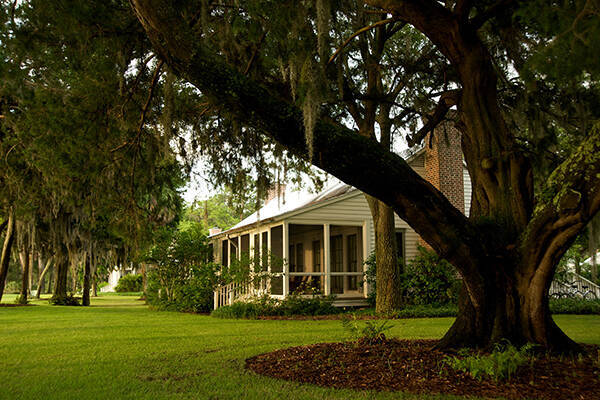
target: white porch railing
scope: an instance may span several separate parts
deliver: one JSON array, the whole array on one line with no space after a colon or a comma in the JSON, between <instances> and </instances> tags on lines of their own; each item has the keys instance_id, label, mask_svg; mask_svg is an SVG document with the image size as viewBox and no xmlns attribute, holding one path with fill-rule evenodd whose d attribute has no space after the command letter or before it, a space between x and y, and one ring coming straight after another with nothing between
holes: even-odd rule
<instances>
[{"instance_id":1,"label":"white porch railing","mask_svg":"<svg viewBox=\"0 0 600 400\"><path fill-rule=\"evenodd\" d=\"M231 305L235 301L244 299L253 295L252 285L248 283L230 283L230 284L219 286L216 290L214 294L214 309L218 308L225 305Z\"/></svg>"},{"instance_id":2,"label":"white porch railing","mask_svg":"<svg viewBox=\"0 0 600 400\"><path fill-rule=\"evenodd\" d=\"M568 272L564 281L554 280L552 282L549 292L550 297L558 298L565 297L570 297L594 299L600 299L600 286L580 275L573 272Z\"/></svg>"}]
</instances>

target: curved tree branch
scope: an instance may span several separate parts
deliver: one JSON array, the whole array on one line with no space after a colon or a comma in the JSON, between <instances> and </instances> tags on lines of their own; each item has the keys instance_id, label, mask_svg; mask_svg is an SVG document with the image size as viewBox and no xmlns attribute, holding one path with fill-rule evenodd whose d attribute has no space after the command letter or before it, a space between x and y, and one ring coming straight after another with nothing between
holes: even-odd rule
<instances>
[{"instance_id":1,"label":"curved tree branch","mask_svg":"<svg viewBox=\"0 0 600 400\"><path fill-rule=\"evenodd\" d=\"M478 266L473 252L482 251L479 231L449 202L446 197L420 176L400 157L382 149L380 145L342 126L319 119L315 127L313 164L352 185L392 206L397 214L406 221L443 257L454 262L464 275L477 275ZM222 105L241 120L270 136L296 155L308 160L308 152L305 141L302 113L298 108L229 66L199 43L167 0L130 0L154 47L171 69L197 87L211 102Z\"/></svg>"},{"instance_id":2,"label":"curved tree branch","mask_svg":"<svg viewBox=\"0 0 600 400\"><path fill-rule=\"evenodd\" d=\"M600 125L597 125L586 139L572 155L556 168L548 179L538 204L534 215L525 232L522 247L522 252L535 261L534 265L540 265L541 273L547 275L553 273L553 269L564 253L582 230L600 210Z\"/></svg>"},{"instance_id":3,"label":"curved tree branch","mask_svg":"<svg viewBox=\"0 0 600 400\"><path fill-rule=\"evenodd\" d=\"M423 127L413 135L407 137L407 143L410 148L422 141L426 137L428 133L432 132L438 124L442 122L450 108L455 105L458 104L460 96L460 90L452 90L442 94L440 100L432 114L427 120Z\"/></svg>"}]
</instances>

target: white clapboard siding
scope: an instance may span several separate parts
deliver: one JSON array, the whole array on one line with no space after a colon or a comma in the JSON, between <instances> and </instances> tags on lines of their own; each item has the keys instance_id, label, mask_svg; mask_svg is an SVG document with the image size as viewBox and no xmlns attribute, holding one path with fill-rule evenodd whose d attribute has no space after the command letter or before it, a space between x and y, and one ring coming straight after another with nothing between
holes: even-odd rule
<instances>
[{"instance_id":1,"label":"white clapboard siding","mask_svg":"<svg viewBox=\"0 0 600 400\"><path fill-rule=\"evenodd\" d=\"M332 225L349 225L362 226L363 222L367 221L369 228L368 236L369 238L368 255L374 250L375 246L374 241L375 235L369 206L363 193L358 191L347 196L343 196L341 200L330 203L321 207L306 211L289 218L288 222L292 224L319 224L328 223ZM395 216L395 224L397 229L404 229L405 235L405 251L407 260L413 258L416 254L416 250L418 239L418 235L402 220L397 216Z\"/></svg>"},{"instance_id":2,"label":"white clapboard siding","mask_svg":"<svg viewBox=\"0 0 600 400\"><path fill-rule=\"evenodd\" d=\"M472 187L470 177L467 169L463 167L463 173L464 191L465 213L465 214L468 218L470 210L472 195Z\"/></svg>"}]
</instances>

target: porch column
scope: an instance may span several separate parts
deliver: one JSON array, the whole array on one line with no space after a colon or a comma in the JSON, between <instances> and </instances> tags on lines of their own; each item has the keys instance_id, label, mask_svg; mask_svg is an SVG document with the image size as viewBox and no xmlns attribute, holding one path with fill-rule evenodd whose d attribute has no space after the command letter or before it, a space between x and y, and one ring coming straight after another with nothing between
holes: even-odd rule
<instances>
[{"instance_id":1,"label":"porch column","mask_svg":"<svg viewBox=\"0 0 600 400\"><path fill-rule=\"evenodd\" d=\"M362 226L362 256L363 272L367 273L366 272L367 267L365 263L370 254L368 253L369 245L369 225L368 220L364 220ZM369 292L368 284L364 278L363 285L364 296L367 297Z\"/></svg>"},{"instance_id":2,"label":"porch column","mask_svg":"<svg viewBox=\"0 0 600 400\"><path fill-rule=\"evenodd\" d=\"M227 267L229 267L231 263L231 240L227 235L227 250L228 258Z\"/></svg>"},{"instance_id":3,"label":"porch column","mask_svg":"<svg viewBox=\"0 0 600 400\"><path fill-rule=\"evenodd\" d=\"M254 284L255 278L255 269L254 271L255 266L254 259L255 250L254 235L253 231L249 231L249 246L250 268L251 268L250 275L250 290L253 296L256 292L255 283Z\"/></svg>"},{"instance_id":4,"label":"porch column","mask_svg":"<svg viewBox=\"0 0 600 400\"><path fill-rule=\"evenodd\" d=\"M272 238L271 231L271 227L269 227L267 231L267 253L268 257L267 258L267 264L268 272L270 275L271 271L271 244ZM271 294L271 283L269 278L267 281L267 286L266 290L269 295Z\"/></svg>"},{"instance_id":5,"label":"porch column","mask_svg":"<svg viewBox=\"0 0 600 400\"><path fill-rule=\"evenodd\" d=\"M324 236L323 241L324 267L325 265L325 295L331 295L331 279L330 246L330 224L323 224L323 232Z\"/></svg>"},{"instance_id":6,"label":"porch column","mask_svg":"<svg viewBox=\"0 0 600 400\"><path fill-rule=\"evenodd\" d=\"M289 278L290 280L289 273L289 223L284 221L282 232L283 257L283 295L287 296L289 292Z\"/></svg>"}]
</instances>

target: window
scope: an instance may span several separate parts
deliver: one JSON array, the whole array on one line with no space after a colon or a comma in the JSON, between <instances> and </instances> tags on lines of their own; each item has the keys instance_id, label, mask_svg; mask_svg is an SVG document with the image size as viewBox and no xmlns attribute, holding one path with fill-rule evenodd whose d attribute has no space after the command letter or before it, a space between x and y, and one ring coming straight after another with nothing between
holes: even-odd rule
<instances>
[{"instance_id":1,"label":"window","mask_svg":"<svg viewBox=\"0 0 600 400\"><path fill-rule=\"evenodd\" d=\"M228 240L223 240L222 243L222 251L221 264L224 266L228 266L228 251L229 245Z\"/></svg>"},{"instance_id":2,"label":"window","mask_svg":"<svg viewBox=\"0 0 600 400\"><path fill-rule=\"evenodd\" d=\"M296 271L299 272L304 272L304 256L303 245L302 243L298 243L297 245L296 243Z\"/></svg>"},{"instance_id":3,"label":"window","mask_svg":"<svg viewBox=\"0 0 600 400\"><path fill-rule=\"evenodd\" d=\"M261 250L260 252L259 234L254 234L254 262L257 269L259 262L260 264L260 258Z\"/></svg>"},{"instance_id":4,"label":"window","mask_svg":"<svg viewBox=\"0 0 600 400\"><path fill-rule=\"evenodd\" d=\"M331 237L331 272L343 272L343 235L339 235ZM344 290L343 285L343 276L332 276L331 279L332 284L331 291L334 294L342 294Z\"/></svg>"},{"instance_id":5,"label":"window","mask_svg":"<svg viewBox=\"0 0 600 400\"><path fill-rule=\"evenodd\" d=\"M238 238L236 238L232 240L229 240L230 250L230 257L232 262L234 262L238 258L237 254L238 242Z\"/></svg>"},{"instance_id":6,"label":"window","mask_svg":"<svg viewBox=\"0 0 600 400\"><path fill-rule=\"evenodd\" d=\"M268 251L268 232L263 232L262 235L262 247L261 251L262 261L262 267L263 271L267 271L268 269L269 254Z\"/></svg>"},{"instance_id":7,"label":"window","mask_svg":"<svg viewBox=\"0 0 600 400\"><path fill-rule=\"evenodd\" d=\"M320 241L317 240L312 242L312 249L313 251L312 255L313 261L313 272L321 272L321 254Z\"/></svg>"},{"instance_id":8,"label":"window","mask_svg":"<svg viewBox=\"0 0 600 400\"><path fill-rule=\"evenodd\" d=\"M293 244L289 246L289 251L288 255L289 261L289 268L290 272L296 272L296 262L295 251L295 247Z\"/></svg>"},{"instance_id":9,"label":"window","mask_svg":"<svg viewBox=\"0 0 600 400\"><path fill-rule=\"evenodd\" d=\"M355 234L347 236L347 248L348 272L358 272L357 257L357 236L358 235ZM348 286L348 290L354 291L358 290L358 276L347 276Z\"/></svg>"}]
</instances>

